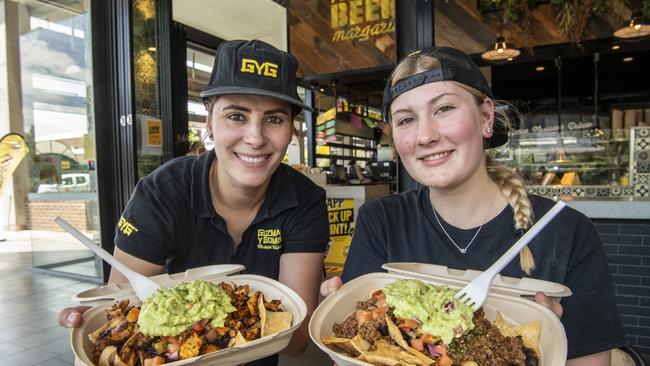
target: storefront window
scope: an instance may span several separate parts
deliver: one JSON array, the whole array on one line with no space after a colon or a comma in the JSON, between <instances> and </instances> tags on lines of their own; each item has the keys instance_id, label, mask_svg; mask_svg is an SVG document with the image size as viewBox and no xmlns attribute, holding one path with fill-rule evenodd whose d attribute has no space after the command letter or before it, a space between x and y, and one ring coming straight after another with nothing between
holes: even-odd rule
<instances>
[{"instance_id":1,"label":"storefront window","mask_svg":"<svg viewBox=\"0 0 650 366\"><path fill-rule=\"evenodd\" d=\"M18 24L21 72L22 112L24 133L31 150L27 161L29 166L27 212L27 224L32 234L33 264L35 268L69 273L74 275L101 279L101 265L87 249L61 230L52 220L57 216L61 216L98 243L99 229L96 175L95 127L93 113L92 74L89 0L67 1L65 6L38 1L20 1L18 8Z\"/></svg>"},{"instance_id":2,"label":"storefront window","mask_svg":"<svg viewBox=\"0 0 650 366\"><path fill-rule=\"evenodd\" d=\"M156 56L157 48L156 35L156 5L154 0L134 0L133 5L133 62L135 102L135 119L136 131L138 179L142 178L162 164L162 125L158 105L157 74L157 60Z\"/></svg>"}]
</instances>

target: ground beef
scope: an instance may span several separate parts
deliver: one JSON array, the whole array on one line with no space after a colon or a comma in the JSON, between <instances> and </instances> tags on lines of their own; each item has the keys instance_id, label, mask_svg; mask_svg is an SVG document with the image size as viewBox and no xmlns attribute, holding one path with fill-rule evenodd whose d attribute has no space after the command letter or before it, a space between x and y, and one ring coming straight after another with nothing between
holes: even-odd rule
<instances>
[{"instance_id":1,"label":"ground beef","mask_svg":"<svg viewBox=\"0 0 650 366\"><path fill-rule=\"evenodd\" d=\"M376 300L373 298L371 298L365 301L358 301L356 305L356 309L359 310L371 310L375 308L376 306Z\"/></svg>"},{"instance_id":2,"label":"ground beef","mask_svg":"<svg viewBox=\"0 0 650 366\"><path fill-rule=\"evenodd\" d=\"M353 338L357 334L358 330L358 323L356 319L354 314L351 314L345 321L341 323L335 323L332 328L333 331L336 337Z\"/></svg>"},{"instance_id":3,"label":"ground beef","mask_svg":"<svg viewBox=\"0 0 650 366\"><path fill-rule=\"evenodd\" d=\"M463 361L473 361L480 365L503 366L509 366L513 365L522 366L527 366L523 342L520 337L505 337L485 318L482 309L475 313L474 322L476 327L467 335L459 339L454 340L450 346L450 350L453 360L459 363Z\"/></svg>"},{"instance_id":4,"label":"ground beef","mask_svg":"<svg viewBox=\"0 0 650 366\"><path fill-rule=\"evenodd\" d=\"M385 319L382 318L381 320L371 321L366 321L359 327L358 332L363 338L373 344L377 340L389 338L389 334L387 326Z\"/></svg>"}]
</instances>

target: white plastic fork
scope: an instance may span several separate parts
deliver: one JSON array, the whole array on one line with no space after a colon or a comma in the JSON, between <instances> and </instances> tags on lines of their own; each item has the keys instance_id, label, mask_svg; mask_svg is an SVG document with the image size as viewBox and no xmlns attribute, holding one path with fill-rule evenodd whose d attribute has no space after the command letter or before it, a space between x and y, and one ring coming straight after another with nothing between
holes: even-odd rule
<instances>
[{"instance_id":1,"label":"white plastic fork","mask_svg":"<svg viewBox=\"0 0 650 366\"><path fill-rule=\"evenodd\" d=\"M138 298L144 302L146 298L156 292L162 285L147 277L134 271L118 260L76 229L62 218L57 216L54 221L60 226L93 252L104 260L128 279Z\"/></svg>"},{"instance_id":2,"label":"white plastic fork","mask_svg":"<svg viewBox=\"0 0 650 366\"><path fill-rule=\"evenodd\" d=\"M479 309L485 302L494 277L529 243L567 204L560 200L544 215L517 241L491 266L485 271L476 277L455 295L454 297L468 305L475 311Z\"/></svg>"}]
</instances>

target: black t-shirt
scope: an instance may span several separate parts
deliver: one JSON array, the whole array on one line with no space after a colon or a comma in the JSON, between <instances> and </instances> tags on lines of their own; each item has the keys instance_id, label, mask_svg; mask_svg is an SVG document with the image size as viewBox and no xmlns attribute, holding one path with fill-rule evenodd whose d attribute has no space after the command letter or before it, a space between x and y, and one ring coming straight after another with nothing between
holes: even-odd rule
<instances>
[{"instance_id":1,"label":"black t-shirt","mask_svg":"<svg viewBox=\"0 0 650 366\"><path fill-rule=\"evenodd\" d=\"M263 204L250 226L243 232L241 242L233 253L233 241L228 233L225 221L216 212L212 203L209 185L210 166L216 157L212 149L198 157L182 157L171 160L141 180L136 187L116 229L115 240L116 246L127 253L154 264L164 265L167 273L178 273L190 268L216 264L237 263L245 266L244 272L278 279L280 256L285 253L307 252L312 253L324 252L329 240L329 235L325 191L299 172L283 164L279 166L272 176ZM272 356L270 360L264 359L249 365L276 365L278 356Z\"/></svg>"},{"instance_id":2,"label":"black t-shirt","mask_svg":"<svg viewBox=\"0 0 650 366\"><path fill-rule=\"evenodd\" d=\"M370 201L362 206L358 215L354 234L342 276L344 282L367 273L383 271L381 265L388 262L410 261L443 265L451 268L485 270L499 258L517 239L513 213L509 205L497 217L485 224L465 254L461 253L449 240L436 221L430 201L428 187L398 195ZM615 301L612 281L603 248L598 235L590 220L576 210L565 208L529 245L535 259L536 269L528 276L520 268L518 256L501 272L504 276L519 277L530 277L564 284L572 290L572 296L560 300L564 311L561 319L568 337L568 358L574 358L607 350L627 344ZM453 227L438 216L444 228L462 249L470 242L478 228L464 230ZM537 196L531 196L534 218L543 216L555 203L551 200Z\"/></svg>"}]
</instances>

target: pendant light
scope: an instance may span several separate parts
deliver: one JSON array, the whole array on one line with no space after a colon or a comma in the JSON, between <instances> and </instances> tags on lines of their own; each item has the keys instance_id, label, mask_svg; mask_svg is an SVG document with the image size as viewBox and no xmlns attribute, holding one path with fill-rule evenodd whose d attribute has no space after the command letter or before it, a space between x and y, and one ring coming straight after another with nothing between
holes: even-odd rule
<instances>
[{"instance_id":1,"label":"pendant light","mask_svg":"<svg viewBox=\"0 0 650 366\"><path fill-rule=\"evenodd\" d=\"M643 15L640 11L635 11L627 25L621 28L614 32L614 36L618 38L625 39L634 39L644 37L650 35L650 25L644 22Z\"/></svg>"},{"instance_id":2,"label":"pendant light","mask_svg":"<svg viewBox=\"0 0 650 366\"><path fill-rule=\"evenodd\" d=\"M509 60L519 56L521 52L519 50L512 48L508 48L504 37L498 36L494 48L485 52L481 56L482 58L489 61L500 61Z\"/></svg>"},{"instance_id":3,"label":"pendant light","mask_svg":"<svg viewBox=\"0 0 650 366\"><path fill-rule=\"evenodd\" d=\"M594 113L592 117L593 123L593 128L586 134L590 137L597 138L601 138L605 137L605 133L599 126L599 120L598 99L599 79L598 68L600 57L600 53L596 52L593 56L594 70L594 88L593 105Z\"/></svg>"}]
</instances>

